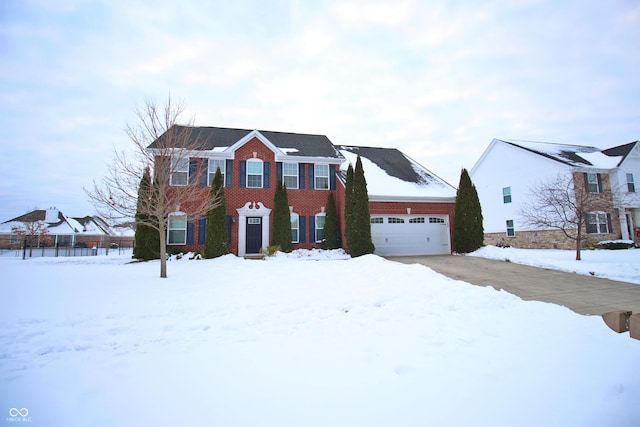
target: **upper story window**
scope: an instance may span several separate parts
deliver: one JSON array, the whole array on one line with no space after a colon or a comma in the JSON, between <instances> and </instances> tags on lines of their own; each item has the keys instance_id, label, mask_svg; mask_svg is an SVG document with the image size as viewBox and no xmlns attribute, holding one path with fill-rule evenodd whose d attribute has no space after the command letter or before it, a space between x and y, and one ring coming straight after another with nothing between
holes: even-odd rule
<instances>
[{"instance_id":1,"label":"upper story window","mask_svg":"<svg viewBox=\"0 0 640 427\"><path fill-rule=\"evenodd\" d=\"M298 180L298 164L294 163L283 163L283 181L287 189L296 189L299 187Z\"/></svg>"},{"instance_id":2,"label":"upper story window","mask_svg":"<svg viewBox=\"0 0 640 427\"><path fill-rule=\"evenodd\" d=\"M188 184L189 166L189 157L181 157L179 158L175 157L171 159L171 164L170 185L179 186L184 186Z\"/></svg>"},{"instance_id":3,"label":"upper story window","mask_svg":"<svg viewBox=\"0 0 640 427\"><path fill-rule=\"evenodd\" d=\"M586 173L586 188L587 192L592 193L600 193L602 189L601 188L601 183L600 174L592 173Z\"/></svg>"},{"instance_id":4,"label":"upper story window","mask_svg":"<svg viewBox=\"0 0 640 427\"><path fill-rule=\"evenodd\" d=\"M182 214L171 214L169 217L167 235L168 233L167 244L174 245L182 245L186 244L187 232L187 219L186 215Z\"/></svg>"},{"instance_id":5,"label":"upper story window","mask_svg":"<svg viewBox=\"0 0 640 427\"><path fill-rule=\"evenodd\" d=\"M256 159L249 159L246 164L247 174L247 180L246 178L247 187L252 188L263 188L263 164L262 160Z\"/></svg>"},{"instance_id":6,"label":"upper story window","mask_svg":"<svg viewBox=\"0 0 640 427\"><path fill-rule=\"evenodd\" d=\"M627 189L628 192L635 192L635 186L633 173L626 173Z\"/></svg>"},{"instance_id":7,"label":"upper story window","mask_svg":"<svg viewBox=\"0 0 640 427\"><path fill-rule=\"evenodd\" d=\"M314 169L315 179L315 189L329 189L329 165L316 164Z\"/></svg>"},{"instance_id":8,"label":"upper story window","mask_svg":"<svg viewBox=\"0 0 640 427\"><path fill-rule=\"evenodd\" d=\"M225 180L225 167L226 161L223 159L209 159L208 164L208 184L210 187L215 176L216 171L219 167L222 177L223 186L224 186Z\"/></svg>"},{"instance_id":9,"label":"upper story window","mask_svg":"<svg viewBox=\"0 0 640 427\"><path fill-rule=\"evenodd\" d=\"M505 187L502 189L503 195L503 203L511 203L512 201L511 191L511 187Z\"/></svg>"},{"instance_id":10,"label":"upper story window","mask_svg":"<svg viewBox=\"0 0 640 427\"><path fill-rule=\"evenodd\" d=\"M295 213L291 213L290 216L291 227L292 237L292 243L298 243L299 241L299 215Z\"/></svg>"}]
</instances>

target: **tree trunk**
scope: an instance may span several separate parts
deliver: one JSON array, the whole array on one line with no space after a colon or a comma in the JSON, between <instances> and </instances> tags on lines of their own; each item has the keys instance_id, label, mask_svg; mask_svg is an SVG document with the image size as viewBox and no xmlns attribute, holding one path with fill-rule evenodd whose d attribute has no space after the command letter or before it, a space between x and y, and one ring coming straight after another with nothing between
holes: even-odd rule
<instances>
[{"instance_id":1,"label":"tree trunk","mask_svg":"<svg viewBox=\"0 0 640 427\"><path fill-rule=\"evenodd\" d=\"M576 260L580 261L581 259L581 227L582 223L578 223L578 227L576 239Z\"/></svg>"},{"instance_id":2,"label":"tree trunk","mask_svg":"<svg viewBox=\"0 0 640 427\"><path fill-rule=\"evenodd\" d=\"M165 223L163 219L161 219L158 225L159 225L158 229L160 242L160 278L167 278L166 243Z\"/></svg>"}]
</instances>

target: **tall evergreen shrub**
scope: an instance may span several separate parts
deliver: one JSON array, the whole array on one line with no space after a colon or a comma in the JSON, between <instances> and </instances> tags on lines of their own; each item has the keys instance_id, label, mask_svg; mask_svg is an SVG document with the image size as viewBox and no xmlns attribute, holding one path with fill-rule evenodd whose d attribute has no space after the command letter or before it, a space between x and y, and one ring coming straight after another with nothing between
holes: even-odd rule
<instances>
[{"instance_id":1,"label":"tall evergreen shrub","mask_svg":"<svg viewBox=\"0 0 640 427\"><path fill-rule=\"evenodd\" d=\"M273 230L271 242L271 246L279 246L283 252L291 252L293 249L292 239L291 220L286 187L279 178L276 187L274 197L273 220Z\"/></svg>"},{"instance_id":2,"label":"tall evergreen shrub","mask_svg":"<svg viewBox=\"0 0 640 427\"><path fill-rule=\"evenodd\" d=\"M482 210L476 189L472 182L466 169L462 169L461 175L456 197L456 201L454 223L453 248L456 253L467 253L472 252L480 248L483 244L484 235Z\"/></svg>"},{"instance_id":3,"label":"tall evergreen shrub","mask_svg":"<svg viewBox=\"0 0 640 427\"><path fill-rule=\"evenodd\" d=\"M135 219L136 221L136 228L134 238L134 245L133 258L144 260L159 259L160 245L158 231L149 224L153 224L148 215L144 212L150 210L143 208L153 202L153 194L151 184L150 170L146 167L140 182L138 192L137 211Z\"/></svg>"},{"instance_id":4,"label":"tall evergreen shrub","mask_svg":"<svg viewBox=\"0 0 640 427\"><path fill-rule=\"evenodd\" d=\"M322 244L322 249L334 249L341 248L342 244L341 234L339 228L338 217L334 197L332 192L329 192L325 214L324 237Z\"/></svg>"},{"instance_id":5,"label":"tall evergreen shrub","mask_svg":"<svg viewBox=\"0 0 640 427\"><path fill-rule=\"evenodd\" d=\"M206 217L205 249L204 254L204 258L215 258L229 253L229 241L226 212L226 205L222 174L218 167L214 176L209 194L211 202L218 198L218 204L207 212Z\"/></svg>"},{"instance_id":6,"label":"tall evergreen shrub","mask_svg":"<svg viewBox=\"0 0 640 427\"><path fill-rule=\"evenodd\" d=\"M353 185L351 205L352 225L351 238L351 242L348 248L350 254L355 257L373 253L375 248L371 236L371 231L369 205L367 186L362 163L360 156L358 155L355 168L353 175Z\"/></svg>"}]
</instances>

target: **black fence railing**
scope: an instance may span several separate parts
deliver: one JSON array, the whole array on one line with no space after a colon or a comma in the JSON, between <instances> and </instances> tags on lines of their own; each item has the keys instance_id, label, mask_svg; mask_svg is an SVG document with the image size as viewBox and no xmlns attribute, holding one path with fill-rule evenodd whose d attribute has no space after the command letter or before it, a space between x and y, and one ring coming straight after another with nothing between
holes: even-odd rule
<instances>
[{"instance_id":1,"label":"black fence railing","mask_svg":"<svg viewBox=\"0 0 640 427\"><path fill-rule=\"evenodd\" d=\"M124 241L112 240L110 244L100 247L96 245L90 246L81 242L74 245L58 245L54 246L42 245L36 245L32 246L24 243L18 247L14 242L10 247L0 248L0 257L14 257L24 259L38 257L68 257L87 256L110 255L122 255L131 253L133 246L133 242L129 240Z\"/></svg>"}]
</instances>

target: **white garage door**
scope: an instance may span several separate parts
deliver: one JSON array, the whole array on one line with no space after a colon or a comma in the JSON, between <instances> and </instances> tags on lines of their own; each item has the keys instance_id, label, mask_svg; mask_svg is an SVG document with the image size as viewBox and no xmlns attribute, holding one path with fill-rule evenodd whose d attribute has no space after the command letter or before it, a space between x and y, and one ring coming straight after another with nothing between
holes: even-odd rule
<instances>
[{"instance_id":1,"label":"white garage door","mask_svg":"<svg viewBox=\"0 0 640 427\"><path fill-rule=\"evenodd\" d=\"M376 254L385 256L402 255L425 255L450 254L449 222L448 215L371 215L371 232Z\"/></svg>"}]
</instances>

